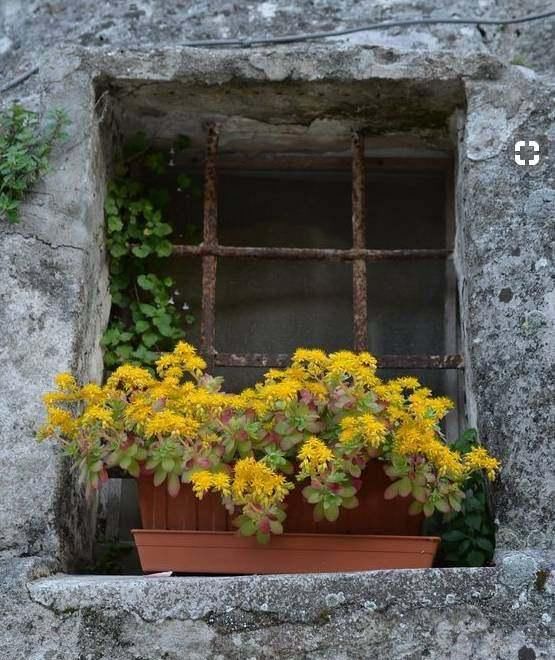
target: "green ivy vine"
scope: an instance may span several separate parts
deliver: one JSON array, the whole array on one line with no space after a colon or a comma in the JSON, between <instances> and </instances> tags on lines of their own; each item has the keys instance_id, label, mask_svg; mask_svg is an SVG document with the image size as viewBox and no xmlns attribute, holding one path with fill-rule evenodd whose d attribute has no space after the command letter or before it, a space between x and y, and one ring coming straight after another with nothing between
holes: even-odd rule
<instances>
[{"instance_id":1,"label":"green ivy vine","mask_svg":"<svg viewBox=\"0 0 555 660\"><path fill-rule=\"evenodd\" d=\"M38 114L29 110L18 104L14 104L0 113L0 218L5 218L10 223L18 223L20 203L29 189L48 169L49 156L55 143L66 137L64 129L69 122L63 110L55 110L48 114L46 124L42 126Z\"/></svg>"},{"instance_id":2,"label":"green ivy vine","mask_svg":"<svg viewBox=\"0 0 555 660\"><path fill-rule=\"evenodd\" d=\"M116 165L115 178L109 183L105 205L107 243L110 259L110 289L112 300L111 318L103 339L105 366L109 372L125 361L151 367L160 351L171 350L176 340L184 336L183 326L195 321L191 314L182 315L176 308L173 298L174 280L164 274L164 262L172 253L172 244L169 238L174 229L166 220L170 189L158 179L166 173L171 156L150 146L144 134L140 133L124 147L121 161ZM199 194L190 176L180 173L172 180L179 189ZM188 146L188 139L181 135L173 148L179 152ZM149 185L143 183L145 169L149 176Z\"/></svg>"},{"instance_id":3,"label":"green ivy vine","mask_svg":"<svg viewBox=\"0 0 555 660\"><path fill-rule=\"evenodd\" d=\"M495 547L495 531L485 477L478 472L470 476L466 484L465 497L460 511L443 514L437 512L430 518L425 520L423 531L426 535L440 536L442 540L437 559L438 563L444 566L466 566L473 567L486 565L492 560ZM452 446L459 451L466 454L473 447L479 445L477 431L469 428Z\"/></svg>"}]
</instances>

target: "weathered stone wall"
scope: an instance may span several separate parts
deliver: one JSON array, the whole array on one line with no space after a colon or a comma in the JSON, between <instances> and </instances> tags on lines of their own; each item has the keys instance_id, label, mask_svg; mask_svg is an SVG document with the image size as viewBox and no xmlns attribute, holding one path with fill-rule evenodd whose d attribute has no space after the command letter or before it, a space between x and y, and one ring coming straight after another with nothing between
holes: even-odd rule
<instances>
[{"instance_id":1,"label":"weathered stone wall","mask_svg":"<svg viewBox=\"0 0 555 660\"><path fill-rule=\"evenodd\" d=\"M38 185L22 208L20 224L0 223L0 259L3 276L0 288L0 326L2 330L0 357L3 375L0 387L0 459L4 467L0 476L0 553L56 556L68 562L90 555L94 531L94 511L72 484L73 473L69 473L59 453L51 444L37 445L34 436L44 412L40 396L51 388L53 376L59 371L70 370L87 379L98 379L102 373L102 358L98 340L105 326L109 310L107 270L103 244L103 204L106 170L99 144L99 133L94 116L94 89L88 74L75 74L71 80L49 78L48 93L30 97L28 105L43 111L55 107L64 108L70 120L67 140L55 150L51 170Z\"/></svg>"},{"instance_id":2,"label":"weathered stone wall","mask_svg":"<svg viewBox=\"0 0 555 660\"><path fill-rule=\"evenodd\" d=\"M555 215L553 181L553 50L545 47L554 22L505 29L436 27L371 33L325 44L213 51L178 48L184 37L225 36L330 28L379 18L476 12L499 15L497 4L386 2L243 3L240 7L223 2L176 3L7 2L1 6L0 59L6 82L36 64L40 72L0 98L2 105L16 99L38 108L64 107L72 118L69 141L55 151L52 170L25 203L20 225L0 227L0 310L2 383L0 397L0 554L3 558L1 657L161 657L268 657L517 658L553 657L548 635L552 594L547 553L553 542L552 420L549 397L554 307L548 246ZM58 454L47 445L37 449L32 438L41 415L40 397L57 371L71 368L84 378L99 377L101 365L98 341L109 310L102 232L102 203L107 158L100 135L109 136L110 94L119 89L131 104L156 84L222 90L225 85L249 83L292 85L348 85L352 82L386 91L383 103L398 87L420 91L410 97L425 108L426 89L442 90L445 114L462 119L457 135L457 251L470 417L504 465L496 496L500 547L523 550L496 569L417 572L312 578L229 579L203 582L206 600L198 581L137 581L31 580L54 569L54 558L68 566L89 548L94 516L65 477ZM511 154L515 139L540 139L543 159L536 168L518 168ZM111 93L95 108L95 85ZM537 70L506 64L517 55ZM523 12L520 2L507 3L503 11ZM46 557L47 563L18 559L22 555ZM81 48L55 50L62 42L81 44ZM543 2L528 2L526 12L545 7ZM203 609L201 603L216 600L216 605Z\"/></svg>"},{"instance_id":3,"label":"weathered stone wall","mask_svg":"<svg viewBox=\"0 0 555 660\"><path fill-rule=\"evenodd\" d=\"M0 634L0 656L12 660L45 659L146 660L275 658L324 660L378 658L390 660L471 660L549 660L555 656L553 637L553 580L546 565L532 555L507 555L497 568L408 570L328 575L276 576L222 578L68 577L42 578L50 568L34 560L20 562L19 573L13 573L13 562L0 563L0 604L5 616Z\"/></svg>"},{"instance_id":4,"label":"weathered stone wall","mask_svg":"<svg viewBox=\"0 0 555 660\"><path fill-rule=\"evenodd\" d=\"M363 0L356 2L345 0L245 0L239 3L228 0L200 0L193 2L176 2L172 0L104 0L3 0L0 9L0 69L5 68L6 76L22 72L37 64L43 50L51 48L53 44L70 43L94 49L181 47L186 40L279 36L295 33L338 29L397 19L445 17L466 18L512 17L545 12L550 6L545 0L515 0L470 2L466 0ZM553 20L505 27L487 25L478 27L451 25L417 26L359 33L340 38L340 42L354 45L369 44L383 47L432 53L446 49L458 53L492 53L507 62L513 60L523 63L537 71L553 72L555 53L547 46L554 41L555 24Z\"/></svg>"}]
</instances>

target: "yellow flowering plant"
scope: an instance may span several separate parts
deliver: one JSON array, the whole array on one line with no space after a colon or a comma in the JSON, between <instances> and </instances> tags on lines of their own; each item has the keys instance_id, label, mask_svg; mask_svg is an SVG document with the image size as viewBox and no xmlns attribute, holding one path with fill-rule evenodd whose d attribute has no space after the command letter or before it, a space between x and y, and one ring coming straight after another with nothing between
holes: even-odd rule
<instances>
[{"instance_id":1,"label":"yellow flowering plant","mask_svg":"<svg viewBox=\"0 0 555 660\"><path fill-rule=\"evenodd\" d=\"M45 395L48 417L38 437L56 438L77 463L81 479L89 489L97 489L113 465L137 477L142 473L152 474L156 485L166 484L170 495L177 495L182 483L190 483L197 498L216 491L229 512L240 512L234 521L243 535L255 535L262 542L283 531L288 493L299 483L304 497L314 506L314 519L336 520L342 508L356 508L363 470L370 460L380 460L391 482L383 497L412 497L410 512L430 517L435 512L459 512L465 495L464 484L474 474L484 471L493 480L500 465L483 447L474 446L465 453L447 445L439 424L453 406L447 398L435 397L412 376L383 381L376 375L376 360L370 354L341 351L329 354L317 349L298 349L286 369L271 369L260 383L235 395L220 391L221 380L205 374L205 362L190 345L180 341L173 352L159 357L155 374L134 365L119 366L102 386L91 384L80 387L69 373L56 378L57 391Z\"/></svg>"}]
</instances>

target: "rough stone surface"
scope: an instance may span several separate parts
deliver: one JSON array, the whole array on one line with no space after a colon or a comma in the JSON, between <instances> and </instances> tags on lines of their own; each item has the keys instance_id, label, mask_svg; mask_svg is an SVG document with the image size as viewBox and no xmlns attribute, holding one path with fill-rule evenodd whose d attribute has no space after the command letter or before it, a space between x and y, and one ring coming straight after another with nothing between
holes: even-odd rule
<instances>
[{"instance_id":1,"label":"rough stone surface","mask_svg":"<svg viewBox=\"0 0 555 660\"><path fill-rule=\"evenodd\" d=\"M324 43L218 51L180 48L184 39L284 33L339 27L395 17L502 13L495 2L484 1L469 9L467 2L245 2L240 5L214 0L196 3L140 2L28 2L5 0L0 8L0 65L5 83L36 65L40 72L2 96L1 105L17 99L34 108L64 107L72 119L69 141L55 151L51 171L26 201L19 226L0 226L0 363L3 373L0 400L0 613L0 658L304 657L309 658L552 658L553 583L546 557L553 544L552 368L554 303L550 246L555 218L553 64L553 22L500 29L444 26L372 32ZM457 250L468 414L487 444L504 462L496 493L499 554L497 568L391 572L329 576L190 579L46 577L59 559L65 569L89 551L94 514L73 486L55 450L34 445L33 433L40 420L40 397L57 371L70 368L84 378L99 378L101 363L98 343L109 307L102 226L103 191L113 129L131 130L140 125L165 140L187 115L187 108L198 118L210 113L234 126L266 127L270 135L290 123L292 138L314 133L326 137L331 122L342 130L352 124L371 131L370 143L379 149L383 138L421 149L444 150L452 138L457 148ZM514 164L512 148L517 139L538 139L543 153L539 165L527 169ZM521 14L522 2L503 3L503 14ZM526 12L544 10L545 2L527 1Z\"/></svg>"},{"instance_id":2,"label":"rough stone surface","mask_svg":"<svg viewBox=\"0 0 555 660\"><path fill-rule=\"evenodd\" d=\"M57 576L43 577L52 567L31 559L16 565L14 559L0 563L0 604L3 609L3 625L0 631L0 656L11 660L89 658L101 660L204 658L310 658L317 659L356 658L467 659L552 658L555 653L553 638L553 569L540 556L512 553L504 557L498 568L470 569L383 571L353 574L216 578L172 578Z\"/></svg>"},{"instance_id":3,"label":"rough stone surface","mask_svg":"<svg viewBox=\"0 0 555 660\"><path fill-rule=\"evenodd\" d=\"M64 107L71 121L68 138L54 153L51 171L38 185L22 208L20 224L0 223L0 260L3 277L0 287L0 326L2 330L0 354L3 376L0 388L0 459L4 467L0 476L0 553L65 557L69 561L90 555L95 514L71 484L72 477L51 445L37 446L34 435L43 417L42 394L51 388L53 376L59 371L70 370L85 378L99 378L102 362L98 340L108 314L107 271L101 239L103 232L103 196L105 166L100 166L98 131L93 118L93 91L87 76L75 74L70 82L53 78L49 81L47 106ZM45 100L45 95L34 98L38 109Z\"/></svg>"},{"instance_id":4,"label":"rough stone surface","mask_svg":"<svg viewBox=\"0 0 555 660\"><path fill-rule=\"evenodd\" d=\"M553 266L551 250L555 223L555 199L553 154L555 130L554 87L521 80L517 86L508 82L469 82L467 86L468 111L465 135L459 149L457 258L465 338L467 394L471 396L469 411L492 450L505 465L495 493L499 527L498 542L503 548L553 547L554 535L552 503L555 492L555 477L551 468L553 453L551 442L554 427L552 377L554 337L553 328ZM513 148L517 140L538 139L544 155L537 166L527 168L515 164Z\"/></svg>"},{"instance_id":5,"label":"rough stone surface","mask_svg":"<svg viewBox=\"0 0 555 660\"><path fill-rule=\"evenodd\" d=\"M38 55L53 44L70 43L94 49L123 47L147 50L160 45L179 48L188 40L273 36L355 27L376 22L423 17L471 18L512 17L545 12L549 4L542 0L508 0L500 4L492 0L470 3L466 0L364 0L357 2L338 0L261 1L251 0L236 3L225 0L202 0L193 3L177 2L170 0L141 0L131 3L126 0L95 1L91 0L4 0L0 9L0 68L15 76L38 64ZM409 50L432 54L442 50L450 50L455 53L475 52L492 53L507 62L515 61L539 71L548 71L553 68L554 52L545 45L553 41L555 22L551 20L503 27L491 25L473 26L444 25L407 27L359 33L339 38L340 42L348 44L368 44L405 51Z\"/></svg>"}]
</instances>

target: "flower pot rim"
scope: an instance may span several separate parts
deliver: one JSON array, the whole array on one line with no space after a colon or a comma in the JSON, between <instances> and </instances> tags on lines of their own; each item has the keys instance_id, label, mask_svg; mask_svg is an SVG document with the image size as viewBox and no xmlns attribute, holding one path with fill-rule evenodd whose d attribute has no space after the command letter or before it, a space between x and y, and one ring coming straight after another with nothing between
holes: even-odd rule
<instances>
[{"instance_id":1,"label":"flower pot rim","mask_svg":"<svg viewBox=\"0 0 555 660\"><path fill-rule=\"evenodd\" d=\"M441 537L435 536L407 535L362 534L338 533L313 533L291 532L285 532L282 534L272 536L270 542L275 538L305 538L305 537L317 539L330 538L341 538L352 539L407 540L417 539L420 541L437 543L441 541ZM144 534L169 535L210 535L224 537L251 538L242 536L236 531L191 530L176 530L154 529L135 528L130 531L133 535L137 533ZM264 543L259 545L264 548Z\"/></svg>"}]
</instances>

